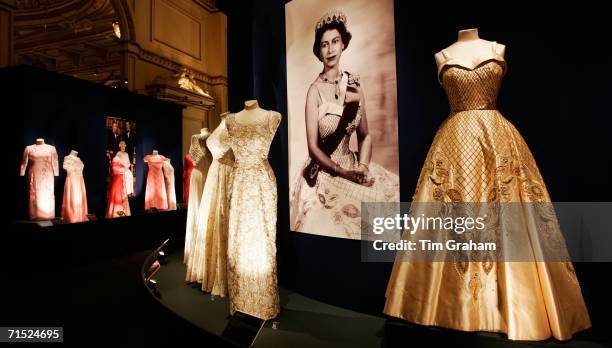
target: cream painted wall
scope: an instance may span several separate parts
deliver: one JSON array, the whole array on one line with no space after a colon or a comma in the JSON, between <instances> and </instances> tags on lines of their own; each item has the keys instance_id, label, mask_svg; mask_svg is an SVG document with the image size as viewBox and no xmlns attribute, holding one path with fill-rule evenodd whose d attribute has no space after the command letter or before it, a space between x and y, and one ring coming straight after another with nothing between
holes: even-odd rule
<instances>
[{"instance_id":1,"label":"cream painted wall","mask_svg":"<svg viewBox=\"0 0 612 348\"><path fill-rule=\"evenodd\" d=\"M188 152L191 135L199 132L200 128L205 126L213 130L220 122L219 114L227 110L227 20L225 14L218 12L212 12L192 0L139 0L128 2L133 21L134 35L127 50L133 61L129 57L125 58L126 73L129 81L129 89L145 94L146 86L152 83L159 77L170 77L183 66L193 71L199 85L213 96L216 106L213 110L207 111L190 107L183 109L183 154Z\"/></svg>"}]
</instances>

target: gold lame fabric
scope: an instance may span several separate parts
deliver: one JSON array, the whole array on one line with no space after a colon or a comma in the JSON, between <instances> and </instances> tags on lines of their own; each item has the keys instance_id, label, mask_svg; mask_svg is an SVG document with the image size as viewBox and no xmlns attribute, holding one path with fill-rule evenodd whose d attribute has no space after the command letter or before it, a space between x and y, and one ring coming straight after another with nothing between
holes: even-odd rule
<instances>
[{"instance_id":1,"label":"gold lame fabric","mask_svg":"<svg viewBox=\"0 0 612 348\"><path fill-rule=\"evenodd\" d=\"M384 313L416 323L468 331L506 332L510 340L544 340L551 337L561 340L569 339L573 333L591 326L589 317L574 270L571 262L544 262L538 256L540 246L556 241L555 246L567 251L553 211L542 212L537 209L527 208L519 215L498 217L509 228L498 236L498 243L506 241L525 242L523 250L533 250L533 261L519 262L422 262L402 260L403 252L398 253L387 288ZM548 203L550 199L536 163L524 140L513 125L496 109L496 101L505 69L503 58L496 56L494 46L491 55L473 67L449 59L440 71L440 80L448 96L451 113L438 130L429 151L418 181L413 202L475 202L522 203L526 208L535 203ZM429 216L436 216L425 211L417 211Z\"/></svg>"},{"instance_id":2,"label":"gold lame fabric","mask_svg":"<svg viewBox=\"0 0 612 348\"><path fill-rule=\"evenodd\" d=\"M227 115L226 122L230 145L235 157L235 163L230 182L229 231L228 229L227 267L230 313L239 311L265 320L275 318L280 310L277 280L276 249L277 189L275 176L267 158L269 149L280 120L279 113L268 111L265 117L252 124L244 124L237 121L234 114Z\"/></svg>"}]
</instances>

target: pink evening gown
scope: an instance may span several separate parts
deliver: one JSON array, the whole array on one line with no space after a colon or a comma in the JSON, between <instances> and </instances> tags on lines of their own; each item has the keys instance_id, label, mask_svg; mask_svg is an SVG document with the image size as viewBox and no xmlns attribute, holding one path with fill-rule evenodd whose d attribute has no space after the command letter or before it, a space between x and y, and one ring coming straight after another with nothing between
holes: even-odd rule
<instances>
[{"instance_id":1,"label":"pink evening gown","mask_svg":"<svg viewBox=\"0 0 612 348\"><path fill-rule=\"evenodd\" d=\"M24 151L19 175L24 176L29 161L30 163L30 168L28 172L29 198L29 220L47 220L55 218L54 176L59 176L58 156L54 146L46 144L34 144L26 147Z\"/></svg>"},{"instance_id":2,"label":"pink evening gown","mask_svg":"<svg viewBox=\"0 0 612 348\"><path fill-rule=\"evenodd\" d=\"M158 155L148 155L143 159L147 162L149 169L147 179L145 195L145 211L154 208L163 210L168 209L168 203L166 187L163 171L163 164L166 159L164 156Z\"/></svg>"},{"instance_id":3,"label":"pink evening gown","mask_svg":"<svg viewBox=\"0 0 612 348\"><path fill-rule=\"evenodd\" d=\"M87 221L88 208L87 204L86 189L84 182L83 173L84 164L78 157L69 155L64 158L63 167L67 173L64 188L62 207L61 214L63 221L69 223L74 223Z\"/></svg>"}]
</instances>

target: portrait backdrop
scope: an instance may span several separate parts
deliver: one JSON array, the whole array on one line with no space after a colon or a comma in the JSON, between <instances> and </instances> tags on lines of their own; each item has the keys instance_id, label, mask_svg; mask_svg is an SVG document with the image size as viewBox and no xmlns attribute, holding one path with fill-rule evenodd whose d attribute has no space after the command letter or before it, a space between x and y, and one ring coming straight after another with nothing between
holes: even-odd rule
<instances>
[{"instance_id":1,"label":"portrait backdrop","mask_svg":"<svg viewBox=\"0 0 612 348\"><path fill-rule=\"evenodd\" d=\"M315 188L319 196L313 200L320 200L324 207L318 212L313 212L309 202L304 202L304 195L297 200L296 195L300 189L299 182L305 166L310 159L306 136L305 117L306 96L311 85L323 70L323 64L313 53L316 25L320 18L330 11L340 11L346 15L346 27L353 37L342 53L339 69L359 76L360 86L364 94L368 131L372 141L370 175L377 171L371 167L382 168L383 174L375 184L384 201L399 201L399 164L395 43L393 0L373 1L364 0L350 1L295 0L285 5L287 83L289 156L289 190L291 205L291 230L328 236L359 239L359 231L359 202L354 200L350 203L342 202L336 208L333 201L360 189L333 186L321 187L320 181ZM310 208L313 215L319 215L316 223L302 223L297 215L306 214L302 211ZM350 137L350 151L358 152L357 137L355 133ZM379 181L384 181L387 175L394 184L384 185ZM361 194L363 203L373 199L367 194ZM337 182L344 180L348 183L346 179L335 178ZM335 228L342 223L343 228Z\"/></svg>"}]
</instances>

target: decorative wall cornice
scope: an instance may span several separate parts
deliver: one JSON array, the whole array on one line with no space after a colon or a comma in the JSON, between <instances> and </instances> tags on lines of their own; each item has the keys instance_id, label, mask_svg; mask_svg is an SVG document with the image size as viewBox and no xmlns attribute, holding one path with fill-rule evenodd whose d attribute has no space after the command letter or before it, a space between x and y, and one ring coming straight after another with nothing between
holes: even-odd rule
<instances>
[{"instance_id":1,"label":"decorative wall cornice","mask_svg":"<svg viewBox=\"0 0 612 348\"><path fill-rule=\"evenodd\" d=\"M193 0L195 3L201 6L211 13L219 12L219 10L216 5L216 0Z\"/></svg>"},{"instance_id":2,"label":"decorative wall cornice","mask_svg":"<svg viewBox=\"0 0 612 348\"><path fill-rule=\"evenodd\" d=\"M161 56L155 53L146 50L139 47L138 52L133 53L141 59L165 68L170 70L176 72L180 71L183 65ZM189 70L193 73L193 75L196 79L201 81L209 85L228 85L228 78L225 76L212 76L203 72L194 69L189 66Z\"/></svg>"}]
</instances>

